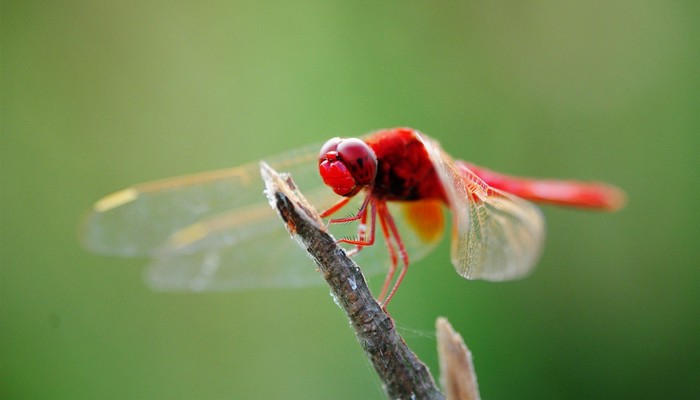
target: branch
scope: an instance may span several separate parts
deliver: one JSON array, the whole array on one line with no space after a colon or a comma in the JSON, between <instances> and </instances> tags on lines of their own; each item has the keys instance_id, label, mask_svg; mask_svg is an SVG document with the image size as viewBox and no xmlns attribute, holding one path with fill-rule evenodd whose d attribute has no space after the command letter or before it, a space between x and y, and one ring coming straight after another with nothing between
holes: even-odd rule
<instances>
[{"instance_id":1,"label":"branch","mask_svg":"<svg viewBox=\"0 0 700 400\"><path fill-rule=\"evenodd\" d=\"M328 284L337 303L345 312L350 321L358 340L382 381L385 392L390 399L445 399L437 387L427 368L408 347L405 342L396 332L393 321L381 308L372 295L359 268L336 243L335 239L325 231L323 222L312 206L307 203L288 175L279 174L263 162L261 166L261 173L266 184L266 193L271 205L278 213L286 225L288 230L297 237L318 265L321 274Z\"/></svg>"},{"instance_id":2,"label":"branch","mask_svg":"<svg viewBox=\"0 0 700 400\"><path fill-rule=\"evenodd\" d=\"M452 327L446 318L439 317L436 322L438 352L440 363L441 386L445 389L448 400L449 399L476 400L480 399L475 373L472 361L471 353L458 333L454 331Z\"/></svg>"}]
</instances>

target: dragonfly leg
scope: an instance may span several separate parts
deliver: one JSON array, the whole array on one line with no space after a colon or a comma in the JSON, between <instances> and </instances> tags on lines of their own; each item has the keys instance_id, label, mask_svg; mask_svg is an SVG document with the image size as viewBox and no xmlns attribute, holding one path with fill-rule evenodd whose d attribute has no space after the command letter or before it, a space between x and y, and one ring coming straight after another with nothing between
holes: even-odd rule
<instances>
[{"instance_id":1,"label":"dragonfly leg","mask_svg":"<svg viewBox=\"0 0 700 400\"><path fill-rule=\"evenodd\" d=\"M389 253L391 262L380 293L378 300L381 304L385 297L394 276L398 262L398 257L395 249L391 241L391 236L388 229L385 215L380 212L379 215L379 219L385 240Z\"/></svg>"},{"instance_id":2,"label":"dragonfly leg","mask_svg":"<svg viewBox=\"0 0 700 400\"><path fill-rule=\"evenodd\" d=\"M351 199L350 197L342 197L341 199L320 214L320 218L325 218L333 214L339 210L347 204Z\"/></svg>"},{"instance_id":3,"label":"dragonfly leg","mask_svg":"<svg viewBox=\"0 0 700 400\"><path fill-rule=\"evenodd\" d=\"M376 203L371 195L367 195L360 207L357 213L353 216L329 220L328 224L352 222L352 221L361 220L358 229L358 235L355 239L347 238L341 238L336 243L349 243L357 246L347 254L350 255L355 255L362 247L372 245L375 239L376 213ZM320 215L326 217L341 209L351 198L343 198ZM370 214L370 235L367 239L366 232L366 225L368 206Z\"/></svg>"},{"instance_id":4,"label":"dragonfly leg","mask_svg":"<svg viewBox=\"0 0 700 400\"><path fill-rule=\"evenodd\" d=\"M372 197L368 195L363 202L358 211L354 216L332 219L329 220L329 224L343 223L355 221L361 219L366 212L368 204L369 204ZM351 198L343 198L320 215L323 219L324 218L336 212L348 203Z\"/></svg>"},{"instance_id":5,"label":"dragonfly leg","mask_svg":"<svg viewBox=\"0 0 700 400\"><path fill-rule=\"evenodd\" d=\"M338 242L356 245L351 254L356 254L361 247L373 245L375 240L377 205L375 201L370 201L370 196L367 197L361 208L361 213L356 218L351 216L352 220L360 219L360 226L358 229L358 236L356 239L344 238L339 239ZM370 227L369 237L366 236L366 228L365 224L367 217L368 210L367 203L369 203ZM330 222L336 221L334 219Z\"/></svg>"},{"instance_id":6,"label":"dragonfly leg","mask_svg":"<svg viewBox=\"0 0 700 400\"><path fill-rule=\"evenodd\" d=\"M366 237L367 231L366 227L367 217L367 213L364 213L362 217L358 226L358 240L362 241L366 241ZM364 246L356 244L354 248L345 253L350 257L351 257L358 253ZM376 213L372 208L369 213L372 213L372 225L370 228L371 236L374 237L374 233L375 219ZM370 207L374 207L372 204Z\"/></svg>"},{"instance_id":7,"label":"dragonfly leg","mask_svg":"<svg viewBox=\"0 0 700 400\"><path fill-rule=\"evenodd\" d=\"M384 309L394 295L403 279L408 269L409 261L407 252L402 241L395 223L385 203L380 203L378 209L380 221L390 254L391 258L391 265L380 294L379 300ZM398 257L401 257L402 267L398 277L387 297L384 298L390 283L393 279L398 263ZM392 246L392 237L394 243ZM398 249L394 248L395 245Z\"/></svg>"},{"instance_id":8,"label":"dragonfly leg","mask_svg":"<svg viewBox=\"0 0 700 400\"><path fill-rule=\"evenodd\" d=\"M339 242L355 245L353 249L346 253L350 256L357 254L363 247L374 245L376 234L376 219L378 214L384 237L390 254L391 264L381 290L378 300L384 308L394 295L408 270L409 261L407 252L401 238L394 220L389 211L384 201L378 200L370 194L368 194L359 209L356 215L348 217L329 220L329 224L338 223L344 223L359 220L358 234L356 238L344 238L337 240ZM336 212L348 203L349 198L343 198L320 215L326 217ZM399 261L403 264L401 270L393 286L388 290L394 278ZM367 235L367 229L366 225L368 212L370 217L369 235Z\"/></svg>"}]
</instances>

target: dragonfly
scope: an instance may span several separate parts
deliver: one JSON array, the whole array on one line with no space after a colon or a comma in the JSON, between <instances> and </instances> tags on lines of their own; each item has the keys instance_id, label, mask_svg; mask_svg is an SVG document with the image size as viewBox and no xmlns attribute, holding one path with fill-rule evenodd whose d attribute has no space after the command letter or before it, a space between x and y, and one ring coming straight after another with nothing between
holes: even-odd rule
<instances>
[{"instance_id":1,"label":"dragonfly","mask_svg":"<svg viewBox=\"0 0 700 400\"><path fill-rule=\"evenodd\" d=\"M360 138L332 138L321 146L310 146L264 159L272 168L289 173L302 194L328 218L344 209L354 210L345 216L328 219L329 227L363 268L364 275L388 271L378 298L385 307L396 292L410 265L423 258L440 243L451 215L451 261L458 274L467 279L502 281L520 278L528 274L540 258L545 236L544 214L530 201L613 212L625 206L626 195L620 188L604 183L515 177L452 158L442 149L437 141L412 128L392 128L372 132ZM109 256L150 258L151 262L143 275L154 290L196 291L224 291L277 287L305 287L323 282L306 253L293 241L264 197L259 163L253 162L242 166L133 185L102 198L85 214L80 235L83 246L92 252Z\"/></svg>"}]
</instances>

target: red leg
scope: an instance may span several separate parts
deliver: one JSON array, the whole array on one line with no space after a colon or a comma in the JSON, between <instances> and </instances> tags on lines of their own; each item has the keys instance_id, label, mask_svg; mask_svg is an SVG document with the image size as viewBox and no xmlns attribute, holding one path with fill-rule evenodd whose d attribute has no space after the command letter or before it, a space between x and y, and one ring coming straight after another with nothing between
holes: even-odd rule
<instances>
[{"instance_id":1,"label":"red leg","mask_svg":"<svg viewBox=\"0 0 700 400\"><path fill-rule=\"evenodd\" d=\"M407 271L409 263L408 255L400 236L394 220L389 211L384 201L378 200L368 193L356 215L344 218L332 219L328 223L342 223L360 220L360 224L358 228L358 235L356 239L344 238L337 241L352 244L356 247L347 253L352 256L364 247L374 244L376 235L376 219L378 214L384 237L390 254L391 264L378 299L384 308L396 292ZM326 217L336 212L348 203L350 198L343 198L320 215ZM390 284L393 280L400 257L403 265L396 281L386 297ZM368 211L370 215L370 225L369 236L367 236L366 225Z\"/></svg>"},{"instance_id":2,"label":"red leg","mask_svg":"<svg viewBox=\"0 0 700 400\"><path fill-rule=\"evenodd\" d=\"M364 213L362 217L358 226L358 239L361 241L365 240L367 233L366 227L367 219L367 213ZM357 245L356 244L354 248L346 252L347 255L351 257L358 253L364 246ZM372 207L369 212L372 213L374 219L375 212L374 206L370 204L370 207ZM374 220L372 221L373 226L370 227L370 231L372 236L374 235Z\"/></svg>"},{"instance_id":3,"label":"red leg","mask_svg":"<svg viewBox=\"0 0 700 400\"><path fill-rule=\"evenodd\" d=\"M390 236L394 238L394 242L398 247L399 256L403 262L403 266L397 279L389 294L383 302L381 307L385 308L396 292L404 277L408 269L409 263L408 254L402 241L395 223L385 204L382 203L382 205L379 210L380 220L384 219L390 231L385 233L385 237ZM396 264L395 259L395 255L392 255L392 263L395 269ZM392 254L395 252L391 249ZM392 272L392 278L393 276L393 270Z\"/></svg>"},{"instance_id":4,"label":"red leg","mask_svg":"<svg viewBox=\"0 0 700 400\"><path fill-rule=\"evenodd\" d=\"M372 245L375 239L376 215L376 206L372 200L372 196L367 195L364 200L358 211L354 216L329 220L328 224L352 222L359 219L360 223L358 227L358 234L357 239L342 238L337 241L340 243L346 243L356 245L353 249L347 252L347 256L352 256L357 253L365 246ZM351 198L344 197L319 215L324 218L336 212L346 205ZM368 240L366 234L366 226L368 207L370 207L371 218L370 221L370 235Z\"/></svg>"},{"instance_id":5,"label":"red leg","mask_svg":"<svg viewBox=\"0 0 700 400\"><path fill-rule=\"evenodd\" d=\"M358 239L342 238L337 241L339 242L353 244L359 247L368 246L374 244L375 238L377 206L376 201L368 201L372 197L368 196L361 208L360 214L355 217L348 218L349 221L360 219L361 221L361 226L358 230ZM366 236L364 224L368 212L367 203L369 203L370 223L370 234L368 239ZM335 223L339 220L331 220L330 223ZM356 249L352 254L354 254L360 249ZM348 222L344 220L340 222Z\"/></svg>"},{"instance_id":6,"label":"red leg","mask_svg":"<svg viewBox=\"0 0 700 400\"><path fill-rule=\"evenodd\" d=\"M360 220L360 225L358 228L358 235L356 239L344 238L337 240L339 242L357 245L355 249L348 253L350 255L356 254L362 247L374 244L375 235L376 215L376 206L371 195L367 195L364 200L357 213L353 216L342 218L333 219L329 220L329 224L350 222ZM336 212L348 203L351 198L343 198L321 214L321 217L326 217ZM370 219L370 235L368 240L366 236L366 223L369 204L371 214Z\"/></svg>"},{"instance_id":7,"label":"red leg","mask_svg":"<svg viewBox=\"0 0 700 400\"><path fill-rule=\"evenodd\" d=\"M350 217L342 218L335 218L328 221L328 224L336 224L360 220L360 224L358 228L358 235L356 240L344 238L337 241L341 243L347 243L357 245L354 249L348 252L350 256L358 252L362 246L368 246L374 243L374 226L376 211L372 204L371 217L372 224L370 228L370 240L365 239L366 235L367 211L367 205L371 203L371 196L367 196L360 207L356 214ZM350 201L351 197L343 197L320 215L323 218L328 217L342 208Z\"/></svg>"},{"instance_id":8,"label":"red leg","mask_svg":"<svg viewBox=\"0 0 700 400\"><path fill-rule=\"evenodd\" d=\"M383 235L385 239L386 243L390 256L391 263L385 279L379 296L377 300L382 303L390 284L393 279L398 262L398 258L392 242L390 232L387 226L386 218L385 213L382 212L383 207L381 205L379 208L379 219L381 226Z\"/></svg>"},{"instance_id":9,"label":"red leg","mask_svg":"<svg viewBox=\"0 0 700 400\"><path fill-rule=\"evenodd\" d=\"M333 219L329 220L329 224L339 223L343 223L355 221L362 218L362 215L366 214L367 207L372 197L368 194L359 209L356 215L349 217ZM322 218L332 214L347 204L350 198L342 198L339 202L335 204L330 208L322 213L321 216Z\"/></svg>"},{"instance_id":10,"label":"red leg","mask_svg":"<svg viewBox=\"0 0 700 400\"><path fill-rule=\"evenodd\" d=\"M342 197L340 200L330 207L321 213L320 216L321 218L325 218L331 215L343 207L349 202L351 198L349 197Z\"/></svg>"}]
</instances>

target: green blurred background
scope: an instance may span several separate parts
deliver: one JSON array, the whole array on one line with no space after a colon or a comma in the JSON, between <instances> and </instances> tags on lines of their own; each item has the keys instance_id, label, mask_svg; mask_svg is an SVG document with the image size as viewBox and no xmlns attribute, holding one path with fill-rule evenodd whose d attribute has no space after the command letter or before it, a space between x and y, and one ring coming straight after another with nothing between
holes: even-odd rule
<instances>
[{"instance_id":1,"label":"green blurred background","mask_svg":"<svg viewBox=\"0 0 700 400\"><path fill-rule=\"evenodd\" d=\"M455 156L514 174L606 180L626 188L631 201L622 213L604 214L547 208L548 242L539 268L527 280L497 284L464 281L450 267L448 242L414 266L391 305L391 314L411 345L437 375L433 327L436 316L447 316L472 349L483 398L697 398L700 375L700 276L698 267L700 103L700 8L697 1L626 1L604 2L372 2L80 2L2 1L1 259L0 398L341 399L382 398L381 386L325 287L296 290L264 290L218 294L160 294L149 291L140 278L144 261L101 258L82 251L75 236L80 214L102 195L136 182L235 165L337 135L358 135L381 127L412 126L438 139Z\"/></svg>"}]
</instances>

